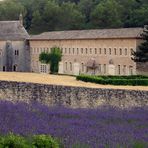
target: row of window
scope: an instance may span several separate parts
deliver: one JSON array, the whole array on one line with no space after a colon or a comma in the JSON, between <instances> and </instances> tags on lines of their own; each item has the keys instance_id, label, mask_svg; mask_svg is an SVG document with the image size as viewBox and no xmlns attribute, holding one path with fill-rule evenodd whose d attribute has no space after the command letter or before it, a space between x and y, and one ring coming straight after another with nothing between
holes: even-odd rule
<instances>
[{"instance_id":1,"label":"row of window","mask_svg":"<svg viewBox=\"0 0 148 148\"><path fill-rule=\"evenodd\" d=\"M132 49L134 48L61 48L61 52L64 54L83 54L81 55L86 54L95 54L95 55L99 54L102 55L100 54L108 55L106 54L111 55L125 55L125 56L129 55L131 56L134 50ZM32 53L34 53L38 54L42 52L50 52L50 48L32 48Z\"/></svg>"},{"instance_id":2,"label":"row of window","mask_svg":"<svg viewBox=\"0 0 148 148\"><path fill-rule=\"evenodd\" d=\"M116 73L119 75L128 75L128 74L132 75L134 74L133 67L134 66L121 65L117 65L115 68ZM108 70L108 65L106 64L99 64L98 66L94 71L98 72L96 73L107 74ZM73 65L72 62L65 62L65 71L71 71L72 73L73 69ZM80 72L83 73L88 73L89 71L89 70L85 64L83 63L81 63L80 68Z\"/></svg>"},{"instance_id":3,"label":"row of window","mask_svg":"<svg viewBox=\"0 0 148 148\"><path fill-rule=\"evenodd\" d=\"M14 55L19 56L19 50L15 50L14 53ZM0 55L2 55L2 51L0 51Z\"/></svg>"}]
</instances>

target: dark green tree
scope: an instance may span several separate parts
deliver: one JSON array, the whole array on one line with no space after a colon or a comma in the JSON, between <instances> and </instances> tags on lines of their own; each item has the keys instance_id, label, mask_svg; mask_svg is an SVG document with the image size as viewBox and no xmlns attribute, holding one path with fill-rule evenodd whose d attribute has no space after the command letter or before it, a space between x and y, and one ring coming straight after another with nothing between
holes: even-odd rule
<instances>
[{"instance_id":1,"label":"dark green tree","mask_svg":"<svg viewBox=\"0 0 148 148\"><path fill-rule=\"evenodd\" d=\"M136 62L148 62L148 26L145 26L145 27L142 34L141 35L142 38L144 42L139 46L136 52L133 52L133 58L132 59Z\"/></svg>"},{"instance_id":2,"label":"dark green tree","mask_svg":"<svg viewBox=\"0 0 148 148\"><path fill-rule=\"evenodd\" d=\"M57 73L58 72L59 62L61 61L62 55L60 48L56 47L52 47L54 48L51 48L51 52L50 53L46 52L42 52L39 57L39 61L42 63L50 64L50 69L51 73Z\"/></svg>"},{"instance_id":3,"label":"dark green tree","mask_svg":"<svg viewBox=\"0 0 148 148\"><path fill-rule=\"evenodd\" d=\"M121 11L120 11L122 6L117 3L116 0L105 0L107 1L103 0L105 1L101 1L92 12L91 15L91 21L93 28L113 28L122 27L123 25L121 19Z\"/></svg>"}]
</instances>

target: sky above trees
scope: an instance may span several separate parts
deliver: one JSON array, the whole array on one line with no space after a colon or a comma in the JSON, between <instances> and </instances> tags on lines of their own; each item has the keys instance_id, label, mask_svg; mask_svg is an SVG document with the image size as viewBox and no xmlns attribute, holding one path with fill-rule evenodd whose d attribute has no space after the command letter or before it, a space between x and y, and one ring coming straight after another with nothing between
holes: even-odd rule
<instances>
[{"instance_id":1,"label":"sky above trees","mask_svg":"<svg viewBox=\"0 0 148 148\"><path fill-rule=\"evenodd\" d=\"M35 34L40 33L45 31L62 30L69 30L86 29L109 28L133 27L142 27L148 23L148 0L7 0L0 2L0 20L17 20L21 11L24 17L24 24L27 30L31 33Z\"/></svg>"}]
</instances>

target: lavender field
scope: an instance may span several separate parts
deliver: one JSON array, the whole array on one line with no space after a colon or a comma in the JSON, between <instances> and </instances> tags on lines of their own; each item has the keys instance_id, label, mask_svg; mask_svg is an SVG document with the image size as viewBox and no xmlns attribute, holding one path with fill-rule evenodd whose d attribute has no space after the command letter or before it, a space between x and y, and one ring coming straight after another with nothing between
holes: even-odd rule
<instances>
[{"instance_id":1,"label":"lavender field","mask_svg":"<svg viewBox=\"0 0 148 148\"><path fill-rule=\"evenodd\" d=\"M10 102L2 101L0 103L0 134L14 133L19 134L23 136L27 136L35 134L49 134L60 139L66 148L117 148L148 148L148 108L136 108L129 110L123 110L107 106L103 106L96 109L70 109L62 107L49 108L45 106L38 103L33 103L29 105L24 103L18 103L14 104Z\"/></svg>"}]
</instances>

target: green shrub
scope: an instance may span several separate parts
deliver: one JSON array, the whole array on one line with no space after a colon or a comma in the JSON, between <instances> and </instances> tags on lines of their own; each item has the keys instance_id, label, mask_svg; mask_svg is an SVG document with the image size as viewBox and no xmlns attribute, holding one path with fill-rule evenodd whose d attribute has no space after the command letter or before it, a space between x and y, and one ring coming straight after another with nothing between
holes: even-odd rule
<instances>
[{"instance_id":1,"label":"green shrub","mask_svg":"<svg viewBox=\"0 0 148 148\"><path fill-rule=\"evenodd\" d=\"M108 84L115 85L125 85L140 86L148 86L148 77L144 76L94 76L84 75L80 75L75 78L78 80L80 80L86 82L90 82L99 84L110 85Z\"/></svg>"},{"instance_id":2,"label":"green shrub","mask_svg":"<svg viewBox=\"0 0 148 148\"><path fill-rule=\"evenodd\" d=\"M37 136L33 136L32 142L33 148L59 148L59 144L50 136L42 135L35 135Z\"/></svg>"},{"instance_id":3,"label":"green shrub","mask_svg":"<svg viewBox=\"0 0 148 148\"><path fill-rule=\"evenodd\" d=\"M30 148L30 147L26 140L24 140L26 139L18 135L10 134L8 135L7 135L3 137L0 138L0 148Z\"/></svg>"}]
</instances>

